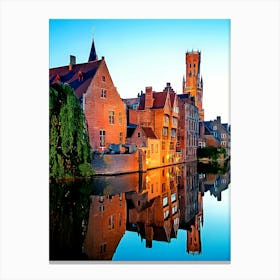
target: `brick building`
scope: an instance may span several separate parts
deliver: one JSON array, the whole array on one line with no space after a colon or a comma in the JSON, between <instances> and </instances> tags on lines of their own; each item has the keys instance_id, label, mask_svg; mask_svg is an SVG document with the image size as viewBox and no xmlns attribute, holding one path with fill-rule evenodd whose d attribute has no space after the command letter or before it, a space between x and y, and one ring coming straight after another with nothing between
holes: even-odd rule
<instances>
[{"instance_id":1,"label":"brick building","mask_svg":"<svg viewBox=\"0 0 280 280\"><path fill-rule=\"evenodd\" d=\"M100 152L106 149L111 143L118 144L124 144L126 136L126 107L119 94L114 84L104 58L104 56L98 61L93 40L88 62L79 64L76 64L76 59L74 56L70 56L70 65L49 69L49 80L50 84L55 83L68 83L74 90L76 95L80 101L86 117L88 128L90 142L92 150Z\"/></svg>"},{"instance_id":2,"label":"brick building","mask_svg":"<svg viewBox=\"0 0 280 280\"><path fill-rule=\"evenodd\" d=\"M194 97L190 96L190 94L178 94L179 108L179 116L178 137L178 141L177 150L182 150L183 160L184 162L197 160L197 150L199 135L199 117L198 108L195 104Z\"/></svg>"},{"instance_id":3,"label":"brick building","mask_svg":"<svg viewBox=\"0 0 280 280\"><path fill-rule=\"evenodd\" d=\"M160 140L155 134L151 127L144 127L138 126L135 128L129 128L128 131L127 136L126 143L136 145L137 148L141 148L144 152L146 155L146 168L148 169L158 167L161 165L160 151L160 147L161 145Z\"/></svg>"},{"instance_id":4,"label":"brick building","mask_svg":"<svg viewBox=\"0 0 280 280\"><path fill-rule=\"evenodd\" d=\"M205 136L206 146L218 147L222 147L226 149L227 155L228 156L230 156L230 134L231 136L230 129L230 125L226 123L222 123L220 118L222 117L218 116L215 120L207 121L204 122L205 132Z\"/></svg>"},{"instance_id":5,"label":"brick building","mask_svg":"<svg viewBox=\"0 0 280 280\"><path fill-rule=\"evenodd\" d=\"M129 117L129 126L150 127L158 139L160 139L160 165L162 166L176 163L181 160L176 152L179 113L178 98L176 94L169 83L168 83L162 92L156 92L152 90L152 87L146 87L146 91L139 96L133 103L131 103L128 111ZM133 109L134 105L137 109Z\"/></svg>"},{"instance_id":6,"label":"brick building","mask_svg":"<svg viewBox=\"0 0 280 280\"><path fill-rule=\"evenodd\" d=\"M198 107L199 111L199 117L200 121L204 121L203 97L203 80L201 76L200 75L201 52L197 51L198 52L191 51L193 52L187 52L186 55L186 80L183 76L183 93L187 93L194 97L195 99L195 105Z\"/></svg>"},{"instance_id":7,"label":"brick building","mask_svg":"<svg viewBox=\"0 0 280 280\"><path fill-rule=\"evenodd\" d=\"M186 53L186 73L184 78L183 76L183 82L182 87L183 93L188 94L194 98L195 104L198 108L199 118L199 131L198 146L202 146L204 142L204 126L203 122L204 120L203 97L203 80L200 74L201 52L199 51L192 51Z\"/></svg>"}]
</instances>

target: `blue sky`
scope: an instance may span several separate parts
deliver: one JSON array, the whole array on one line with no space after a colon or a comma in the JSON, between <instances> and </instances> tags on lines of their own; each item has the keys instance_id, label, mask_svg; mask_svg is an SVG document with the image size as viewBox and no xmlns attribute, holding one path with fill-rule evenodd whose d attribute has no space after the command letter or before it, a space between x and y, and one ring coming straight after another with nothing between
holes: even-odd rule
<instances>
[{"instance_id":1,"label":"blue sky","mask_svg":"<svg viewBox=\"0 0 280 280\"><path fill-rule=\"evenodd\" d=\"M182 93L182 79L185 72L185 54L187 50L200 50L202 54L201 63L201 72L204 82L204 89L203 104L205 111L205 120L215 119L218 114L222 117L222 122L230 122L229 112L230 104L229 92L230 54L230 20L224 19L209 20L163 19L125 19L69 20L51 19L49 23L49 64L50 68L69 64L69 54L75 55L78 63L87 62L93 37L98 57L104 56L115 85L122 98L136 97L141 90L145 91L145 86L152 86L154 90L161 91L169 81L173 88L178 94Z\"/></svg>"}]
</instances>

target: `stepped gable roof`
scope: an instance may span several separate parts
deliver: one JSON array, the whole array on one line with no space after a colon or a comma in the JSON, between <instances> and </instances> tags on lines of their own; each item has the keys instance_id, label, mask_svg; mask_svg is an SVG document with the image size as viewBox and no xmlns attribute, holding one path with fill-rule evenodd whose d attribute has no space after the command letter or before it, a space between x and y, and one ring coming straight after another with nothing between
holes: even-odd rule
<instances>
[{"instance_id":1,"label":"stepped gable roof","mask_svg":"<svg viewBox=\"0 0 280 280\"><path fill-rule=\"evenodd\" d=\"M58 74L60 78L60 82L64 83L68 83L74 90L78 98L81 98L82 94L85 93L89 86L92 79L95 75L100 65L102 60L96 60L98 61L88 62L89 63L76 64L72 65L72 70L69 70L69 65L65 66L54 68L49 69L49 81L50 85L54 83L55 83ZM80 77L79 72L82 73L82 78Z\"/></svg>"},{"instance_id":2,"label":"stepped gable roof","mask_svg":"<svg viewBox=\"0 0 280 280\"><path fill-rule=\"evenodd\" d=\"M170 83L167 83L166 87L164 88L163 92L169 93L170 95L171 106L173 107L174 102L176 94L172 87L171 87Z\"/></svg>"},{"instance_id":3,"label":"stepped gable roof","mask_svg":"<svg viewBox=\"0 0 280 280\"><path fill-rule=\"evenodd\" d=\"M150 127L141 127L143 131L148 138L157 139L157 137L154 132L152 128Z\"/></svg>"}]
</instances>

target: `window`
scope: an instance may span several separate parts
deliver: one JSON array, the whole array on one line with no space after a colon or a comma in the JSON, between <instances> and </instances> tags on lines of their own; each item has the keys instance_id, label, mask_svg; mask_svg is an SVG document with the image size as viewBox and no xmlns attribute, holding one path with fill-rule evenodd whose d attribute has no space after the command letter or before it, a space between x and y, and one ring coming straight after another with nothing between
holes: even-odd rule
<instances>
[{"instance_id":1,"label":"window","mask_svg":"<svg viewBox=\"0 0 280 280\"><path fill-rule=\"evenodd\" d=\"M169 210L165 210L167 211L164 211L164 219L167 219L169 216Z\"/></svg>"},{"instance_id":2,"label":"window","mask_svg":"<svg viewBox=\"0 0 280 280\"><path fill-rule=\"evenodd\" d=\"M156 144L155 154L156 153L158 153L158 144Z\"/></svg>"},{"instance_id":3,"label":"window","mask_svg":"<svg viewBox=\"0 0 280 280\"><path fill-rule=\"evenodd\" d=\"M226 141L221 141L221 145L224 146L226 146Z\"/></svg>"},{"instance_id":4,"label":"window","mask_svg":"<svg viewBox=\"0 0 280 280\"><path fill-rule=\"evenodd\" d=\"M114 111L109 111L109 124L114 124Z\"/></svg>"},{"instance_id":5,"label":"window","mask_svg":"<svg viewBox=\"0 0 280 280\"><path fill-rule=\"evenodd\" d=\"M222 133L221 136L221 138L225 139L226 138L226 134Z\"/></svg>"},{"instance_id":6,"label":"window","mask_svg":"<svg viewBox=\"0 0 280 280\"><path fill-rule=\"evenodd\" d=\"M190 67L191 69L191 65L190 63Z\"/></svg>"},{"instance_id":7,"label":"window","mask_svg":"<svg viewBox=\"0 0 280 280\"><path fill-rule=\"evenodd\" d=\"M172 207L172 214L173 216L176 212L177 214L178 209L177 205L176 205Z\"/></svg>"},{"instance_id":8,"label":"window","mask_svg":"<svg viewBox=\"0 0 280 280\"><path fill-rule=\"evenodd\" d=\"M151 153L153 153L153 144L151 144Z\"/></svg>"},{"instance_id":9,"label":"window","mask_svg":"<svg viewBox=\"0 0 280 280\"><path fill-rule=\"evenodd\" d=\"M163 206L164 208L167 204L168 206L168 197L167 196L163 198Z\"/></svg>"},{"instance_id":10,"label":"window","mask_svg":"<svg viewBox=\"0 0 280 280\"><path fill-rule=\"evenodd\" d=\"M162 183L162 192L165 192L166 191L166 187L165 183Z\"/></svg>"},{"instance_id":11,"label":"window","mask_svg":"<svg viewBox=\"0 0 280 280\"><path fill-rule=\"evenodd\" d=\"M170 124L169 123L169 116L165 114L164 117L164 123Z\"/></svg>"},{"instance_id":12,"label":"window","mask_svg":"<svg viewBox=\"0 0 280 280\"><path fill-rule=\"evenodd\" d=\"M119 112L119 124L122 125L122 112Z\"/></svg>"},{"instance_id":13,"label":"window","mask_svg":"<svg viewBox=\"0 0 280 280\"><path fill-rule=\"evenodd\" d=\"M172 193L171 196L171 202L177 201L176 200L176 193Z\"/></svg>"},{"instance_id":14,"label":"window","mask_svg":"<svg viewBox=\"0 0 280 280\"><path fill-rule=\"evenodd\" d=\"M162 150L165 150L165 141L162 141Z\"/></svg>"},{"instance_id":15,"label":"window","mask_svg":"<svg viewBox=\"0 0 280 280\"><path fill-rule=\"evenodd\" d=\"M105 130L100 130L100 147L105 147Z\"/></svg>"},{"instance_id":16,"label":"window","mask_svg":"<svg viewBox=\"0 0 280 280\"><path fill-rule=\"evenodd\" d=\"M105 82L105 76L102 76L102 82Z\"/></svg>"},{"instance_id":17,"label":"window","mask_svg":"<svg viewBox=\"0 0 280 280\"><path fill-rule=\"evenodd\" d=\"M114 216L112 215L109 216L108 225L108 229L114 229Z\"/></svg>"},{"instance_id":18,"label":"window","mask_svg":"<svg viewBox=\"0 0 280 280\"><path fill-rule=\"evenodd\" d=\"M120 132L120 144L124 143L123 142L123 134L124 133Z\"/></svg>"},{"instance_id":19,"label":"window","mask_svg":"<svg viewBox=\"0 0 280 280\"><path fill-rule=\"evenodd\" d=\"M122 224L122 213L119 213L119 226L123 225Z\"/></svg>"},{"instance_id":20,"label":"window","mask_svg":"<svg viewBox=\"0 0 280 280\"><path fill-rule=\"evenodd\" d=\"M138 108L139 104L137 103L132 105L132 109L135 110Z\"/></svg>"},{"instance_id":21,"label":"window","mask_svg":"<svg viewBox=\"0 0 280 280\"><path fill-rule=\"evenodd\" d=\"M105 253L106 251L106 245L104 242L102 245L101 243L100 249L100 253Z\"/></svg>"},{"instance_id":22,"label":"window","mask_svg":"<svg viewBox=\"0 0 280 280\"><path fill-rule=\"evenodd\" d=\"M178 125L178 119L174 117L172 119L172 124L176 126ZM175 106L174 108L176 108Z\"/></svg>"},{"instance_id":23,"label":"window","mask_svg":"<svg viewBox=\"0 0 280 280\"><path fill-rule=\"evenodd\" d=\"M141 133L139 131L138 133L138 138L142 137L141 136Z\"/></svg>"},{"instance_id":24,"label":"window","mask_svg":"<svg viewBox=\"0 0 280 280\"><path fill-rule=\"evenodd\" d=\"M170 142L170 150L174 150L174 142ZM171 159L171 154L170 157Z\"/></svg>"},{"instance_id":25,"label":"window","mask_svg":"<svg viewBox=\"0 0 280 280\"><path fill-rule=\"evenodd\" d=\"M176 137L176 129L172 128L171 131L171 137Z\"/></svg>"},{"instance_id":26,"label":"window","mask_svg":"<svg viewBox=\"0 0 280 280\"><path fill-rule=\"evenodd\" d=\"M194 69L196 66L196 64L194 64Z\"/></svg>"},{"instance_id":27,"label":"window","mask_svg":"<svg viewBox=\"0 0 280 280\"><path fill-rule=\"evenodd\" d=\"M102 98L106 98L106 93L107 93L106 89L101 89L100 96Z\"/></svg>"},{"instance_id":28,"label":"window","mask_svg":"<svg viewBox=\"0 0 280 280\"><path fill-rule=\"evenodd\" d=\"M217 130L217 126L215 124L213 127L213 130Z\"/></svg>"},{"instance_id":29,"label":"window","mask_svg":"<svg viewBox=\"0 0 280 280\"><path fill-rule=\"evenodd\" d=\"M163 127L162 130L162 135L164 136L168 136L168 128L167 127Z\"/></svg>"}]
</instances>

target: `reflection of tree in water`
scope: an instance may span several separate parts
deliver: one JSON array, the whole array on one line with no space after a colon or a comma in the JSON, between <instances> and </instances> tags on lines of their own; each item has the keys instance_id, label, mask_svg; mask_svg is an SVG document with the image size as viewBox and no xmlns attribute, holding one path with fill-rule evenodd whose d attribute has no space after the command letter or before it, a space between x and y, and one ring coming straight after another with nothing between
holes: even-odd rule
<instances>
[{"instance_id":1,"label":"reflection of tree in water","mask_svg":"<svg viewBox=\"0 0 280 280\"><path fill-rule=\"evenodd\" d=\"M198 167L197 165L198 171L198 173L201 173L224 174L230 171L230 162L229 160L224 162L218 163L219 162L207 163L208 164L204 163L198 162Z\"/></svg>"},{"instance_id":2,"label":"reflection of tree in water","mask_svg":"<svg viewBox=\"0 0 280 280\"><path fill-rule=\"evenodd\" d=\"M73 182L50 183L50 260L76 260L85 259L85 256L82 251L82 247L87 227L89 211L89 195L91 191L91 184L86 181L77 181Z\"/></svg>"}]
</instances>

